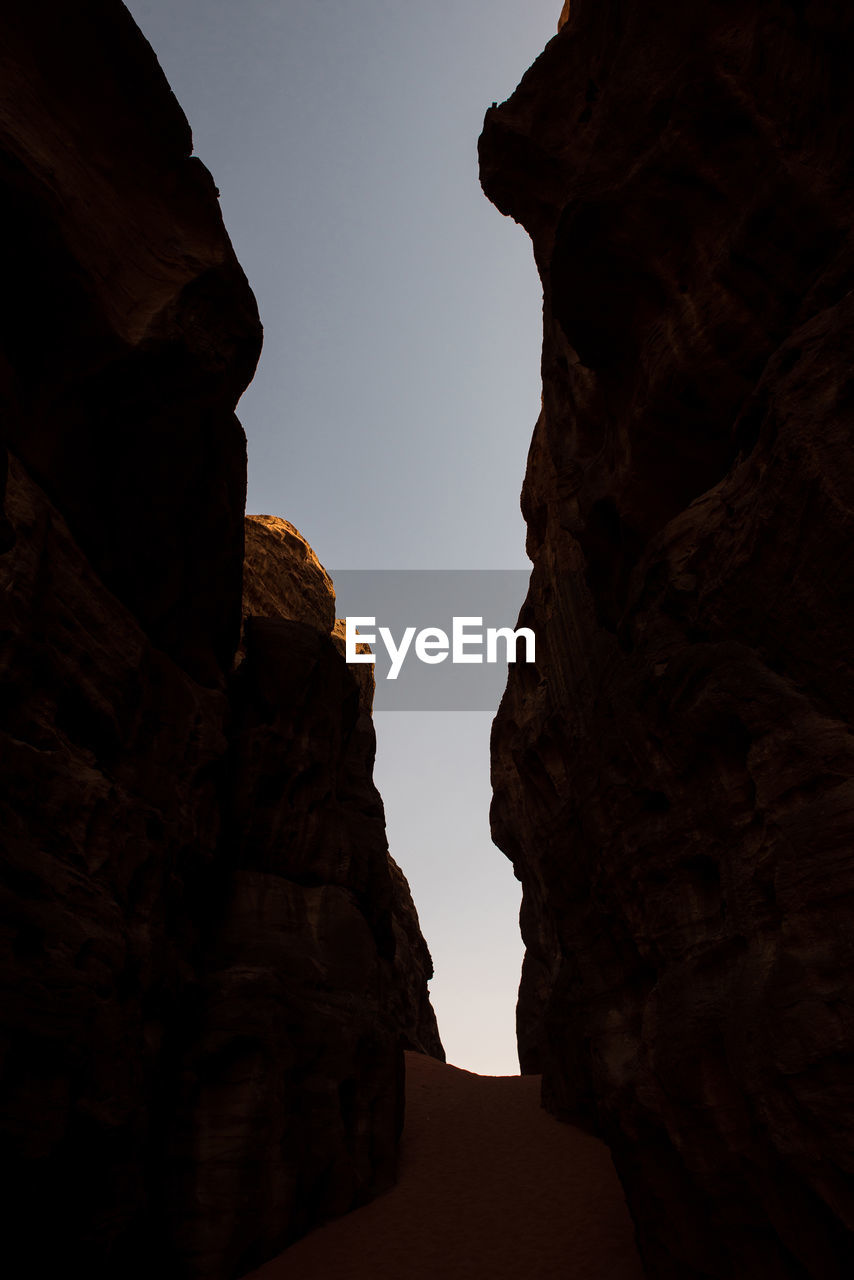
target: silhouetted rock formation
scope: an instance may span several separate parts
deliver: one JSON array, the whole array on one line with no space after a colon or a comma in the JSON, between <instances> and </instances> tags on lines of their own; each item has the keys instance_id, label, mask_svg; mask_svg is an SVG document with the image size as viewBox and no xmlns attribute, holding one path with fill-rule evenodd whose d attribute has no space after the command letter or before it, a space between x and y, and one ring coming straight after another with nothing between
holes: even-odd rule
<instances>
[{"instance_id":1,"label":"silhouetted rock formation","mask_svg":"<svg viewBox=\"0 0 854 1280\"><path fill-rule=\"evenodd\" d=\"M479 151L486 194L530 231L544 290L543 408L533 436L522 500L534 573L521 620L538 632L538 667L514 669L493 731L494 833L522 880L526 958L518 1005L524 1068L544 1071L544 1101L558 1114L587 1117L611 1143L651 1277L844 1277L854 1265L854 1024L849 993L854 969L854 772L852 648L854 257L851 250L854 12L844 3L651 4L572 0L567 21L507 103L488 111Z\"/></svg>"},{"instance_id":2,"label":"silhouetted rock formation","mask_svg":"<svg viewBox=\"0 0 854 1280\"><path fill-rule=\"evenodd\" d=\"M0 686L3 702L0 809L3 993L0 1014L0 1140L6 1177L4 1259L10 1274L229 1279L269 1256L311 1223L363 1201L393 1179L402 1100L401 975L394 962L399 887L388 862L381 803L371 781L361 690L332 640L304 621L250 621L242 661L233 669L241 616L245 442L233 409L254 368L262 338L255 303L223 229L213 181L191 151L190 131L150 50L119 2L86 0L69 11L54 0L37 0L0 17L0 190L3 272L0 383L5 510L0 526ZM303 578L291 584L303 611L333 609Z\"/></svg>"},{"instance_id":3,"label":"silhouetted rock formation","mask_svg":"<svg viewBox=\"0 0 854 1280\"><path fill-rule=\"evenodd\" d=\"M405 875L387 852L382 803L371 778L377 743L371 712L374 687L373 665L355 664L347 669L358 687L359 715L351 732L348 753L348 787L337 796L344 806L343 834L338 838L351 845L357 834L360 863L365 863L370 850L390 875L390 897L383 873L379 873L382 884L365 897L368 902L390 901L394 939L392 984L384 1004L406 1047L441 1059L445 1057L426 984L433 975L432 959L420 929L417 913ZM272 516L247 515L243 608L248 632L256 635L261 619L281 619L309 625L328 637L332 647L343 658L345 650L343 619L335 620L335 596L332 580L303 536L289 522ZM316 858L320 843L315 837L310 844ZM358 651L368 652L368 646L360 643ZM327 876L334 878L334 867L329 866Z\"/></svg>"},{"instance_id":4,"label":"silhouetted rock formation","mask_svg":"<svg viewBox=\"0 0 854 1280\"><path fill-rule=\"evenodd\" d=\"M53 0L36 0L3 16L3 73L0 88L0 270L3 282L0 383L3 406L2 442L19 457L65 518L72 534L107 586L135 615L155 643L204 683L216 685L230 661L238 629L245 490L245 438L232 410L255 368L262 338L255 303L224 231L212 178L192 152L191 131L155 60L118 0L86 0L71 11Z\"/></svg>"}]
</instances>

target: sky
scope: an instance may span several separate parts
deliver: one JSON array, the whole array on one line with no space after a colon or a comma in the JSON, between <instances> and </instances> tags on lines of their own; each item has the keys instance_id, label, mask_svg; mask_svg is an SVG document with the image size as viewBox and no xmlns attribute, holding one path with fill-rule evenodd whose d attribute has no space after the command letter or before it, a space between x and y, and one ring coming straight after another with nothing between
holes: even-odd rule
<instances>
[{"instance_id":1,"label":"sky","mask_svg":"<svg viewBox=\"0 0 854 1280\"><path fill-rule=\"evenodd\" d=\"M557 28L558 0L212 0L132 0L127 6L152 46L193 129L195 152L214 174L231 240L257 297L266 335L260 366L237 411L249 439L248 511L284 516L301 530L334 578L337 569L527 569L519 494L540 396L541 293L528 237L488 203L479 188L476 145L486 107L507 97ZM376 781L385 803L390 849L407 876L437 971L430 990L449 1062L487 1075L517 1072L514 1014L522 952L518 931L519 887L504 856L491 844L488 825L490 712L378 712Z\"/></svg>"}]
</instances>

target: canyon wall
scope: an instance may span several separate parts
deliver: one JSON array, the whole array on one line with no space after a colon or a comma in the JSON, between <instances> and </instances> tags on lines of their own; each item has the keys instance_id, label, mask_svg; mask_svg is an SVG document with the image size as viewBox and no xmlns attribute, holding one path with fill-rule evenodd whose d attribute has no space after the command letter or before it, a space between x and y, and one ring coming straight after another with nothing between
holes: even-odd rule
<instances>
[{"instance_id":1,"label":"canyon wall","mask_svg":"<svg viewBox=\"0 0 854 1280\"><path fill-rule=\"evenodd\" d=\"M363 863L367 848L377 849L382 885L363 895L366 908L381 901L390 907L394 940L391 985L383 1002L405 1047L444 1061L445 1055L427 985L433 974L432 958L420 928L417 911L405 875L387 850L382 802L372 780L377 737L371 713L374 693L374 666L360 663L346 668L357 687L358 715L351 731L348 749L349 790L341 792L347 809L338 843L357 846ZM343 619L335 619L335 595L332 580L303 536L288 521L271 516L247 515L243 608L245 628L254 638L264 626L263 619L303 623L322 633L342 659L345 652ZM369 646L357 643L357 652L369 652ZM312 840L315 857L319 841ZM335 879L330 869L327 880Z\"/></svg>"},{"instance_id":2,"label":"canyon wall","mask_svg":"<svg viewBox=\"0 0 854 1280\"><path fill-rule=\"evenodd\" d=\"M392 1182L402 1113L403 1047L441 1051L426 990L430 962L407 891L387 853L382 806L372 782L373 740L366 695L338 652L331 592L299 595L299 548L287 549L262 571L259 590L282 600L297 582L294 613L247 619L240 648L246 442L233 410L258 358L262 334L255 302L223 228L213 180L192 152L191 133L151 51L118 0L86 0L69 11L54 0L37 0L0 18L0 247L4 285L0 316L0 383L3 515L0 521L0 845L0 1145L6 1177L4 1258L14 1273L231 1280L320 1220L355 1205Z\"/></svg>"},{"instance_id":3,"label":"canyon wall","mask_svg":"<svg viewBox=\"0 0 854 1280\"><path fill-rule=\"evenodd\" d=\"M522 928L527 950L517 1006L522 1068L544 1072L544 1104L561 1116L585 1119L607 1138L627 1193L650 1277L843 1278L854 1266L854 944L854 682L852 668L854 493L854 254L851 247L854 122L850 93L854 14L844 3L653 3L637 0L571 0L557 34L507 102L487 112L479 152L486 195L529 231L544 290L543 403L531 445L522 499L533 571L521 621L538 633L537 668L514 668L493 729L493 834L523 882Z\"/></svg>"}]
</instances>

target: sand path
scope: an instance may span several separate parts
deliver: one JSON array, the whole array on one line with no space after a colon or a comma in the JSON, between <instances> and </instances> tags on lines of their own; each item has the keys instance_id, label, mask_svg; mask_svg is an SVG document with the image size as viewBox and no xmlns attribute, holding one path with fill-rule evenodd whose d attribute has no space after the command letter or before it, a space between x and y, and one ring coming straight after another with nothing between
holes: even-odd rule
<instances>
[{"instance_id":1,"label":"sand path","mask_svg":"<svg viewBox=\"0 0 854 1280\"><path fill-rule=\"evenodd\" d=\"M632 1226L610 1157L603 1144L576 1128L558 1122L539 1108L540 1077L482 1077L419 1055L407 1053L407 1113L397 1186L370 1204L315 1231L253 1274L253 1280L454 1280L642 1280L643 1273L635 1248Z\"/></svg>"}]
</instances>

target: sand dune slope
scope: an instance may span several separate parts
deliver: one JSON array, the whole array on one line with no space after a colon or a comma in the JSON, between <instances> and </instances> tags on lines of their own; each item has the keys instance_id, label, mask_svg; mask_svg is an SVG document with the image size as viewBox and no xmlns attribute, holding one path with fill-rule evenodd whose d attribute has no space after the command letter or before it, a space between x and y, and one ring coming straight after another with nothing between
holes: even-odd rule
<instances>
[{"instance_id":1,"label":"sand dune slope","mask_svg":"<svg viewBox=\"0 0 854 1280\"><path fill-rule=\"evenodd\" d=\"M632 1226L607 1149L598 1140L555 1120L539 1108L540 1077L481 1077L411 1052L407 1057L407 1112L398 1186L374 1202L319 1229L253 1274L253 1280L496 1280L642 1280L643 1273L635 1248Z\"/></svg>"}]
</instances>

